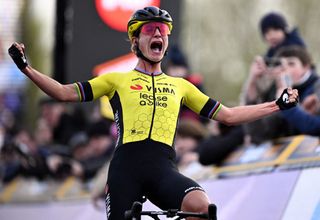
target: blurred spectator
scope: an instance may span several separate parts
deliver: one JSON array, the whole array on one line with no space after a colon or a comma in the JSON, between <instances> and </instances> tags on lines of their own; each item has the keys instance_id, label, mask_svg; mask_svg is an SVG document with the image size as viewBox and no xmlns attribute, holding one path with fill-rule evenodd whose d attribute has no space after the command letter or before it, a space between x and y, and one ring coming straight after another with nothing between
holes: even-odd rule
<instances>
[{"instance_id":1,"label":"blurred spectator","mask_svg":"<svg viewBox=\"0 0 320 220\"><path fill-rule=\"evenodd\" d=\"M313 86L314 90L314 93L310 95L307 96L301 103L301 104L305 111L306 111L310 114L315 115L319 115L320 113L320 80L317 80L317 82L315 82ZM314 66L313 70L316 71L315 67Z\"/></svg>"},{"instance_id":2,"label":"blurred spectator","mask_svg":"<svg viewBox=\"0 0 320 220\"><path fill-rule=\"evenodd\" d=\"M316 94L311 94L305 98L301 104L303 109L308 113L312 115L319 115L320 113L320 97Z\"/></svg>"},{"instance_id":3,"label":"blurred spectator","mask_svg":"<svg viewBox=\"0 0 320 220\"><path fill-rule=\"evenodd\" d=\"M283 70L277 81L278 91L282 90L290 84L296 89L298 90L301 103L302 103L302 107L298 107L281 112L281 113L287 121L289 125L294 127L298 133L320 136L319 100L317 95L320 94L319 78L312 63L311 55L303 48L298 46L291 46L280 49L277 54L277 57L280 58Z\"/></svg>"},{"instance_id":4,"label":"blurred spectator","mask_svg":"<svg viewBox=\"0 0 320 220\"><path fill-rule=\"evenodd\" d=\"M7 119L5 119L8 114L12 115L14 119L21 120L22 116L22 110L24 99L24 90L26 86L26 81L27 77L21 74L19 70L15 66L15 65L9 58L3 47L4 39L3 41L2 36L3 32L0 32L0 116L2 121Z\"/></svg>"},{"instance_id":5,"label":"blurred spectator","mask_svg":"<svg viewBox=\"0 0 320 220\"><path fill-rule=\"evenodd\" d=\"M168 54L166 69L166 73L171 76L184 78L193 84L199 89L204 92L203 81L203 77L199 74L194 73L190 73L189 65L186 57L183 53L178 45L174 45L170 47Z\"/></svg>"},{"instance_id":6,"label":"blurred spectator","mask_svg":"<svg viewBox=\"0 0 320 220\"><path fill-rule=\"evenodd\" d=\"M275 54L280 48L291 45L298 45L305 48L305 44L303 40L299 35L297 28L295 28L290 32L286 19L280 14L272 12L265 15L260 21L260 28L262 36L269 48L264 56L257 56L251 65L249 76L243 87L243 93L241 99L242 104L248 105L261 103L269 101L273 101L276 97L277 88L276 79L279 74L280 68L280 61L274 58ZM244 125L245 132L250 138L252 143L259 144L264 141L288 135L293 132L287 130L286 124L280 113L277 113L263 119Z\"/></svg>"},{"instance_id":7,"label":"blurred spectator","mask_svg":"<svg viewBox=\"0 0 320 220\"><path fill-rule=\"evenodd\" d=\"M4 182L8 182L17 176L20 175L28 177L36 177L41 180L47 177L48 171L45 160L45 153L40 150L33 139L32 135L25 129L19 129L15 135L12 139L6 139L5 143L1 149L1 155L3 166L4 166L2 179Z\"/></svg>"},{"instance_id":8,"label":"blurred spectator","mask_svg":"<svg viewBox=\"0 0 320 220\"><path fill-rule=\"evenodd\" d=\"M58 178L64 178L71 175L78 177L84 180L87 180L93 177L97 172L111 157L115 146L112 138L110 134L110 130L111 122L104 120L103 120L90 124L86 134L85 132L80 132L72 136L70 140L69 145L71 149L70 155L55 154L51 155L48 159L48 165L51 172Z\"/></svg>"},{"instance_id":9,"label":"blurred spectator","mask_svg":"<svg viewBox=\"0 0 320 220\"><path fill-rule=\"evenodd\" d=\"M293 45L298 45L304 47L306 46L303 40L300 36L297 28L293 28L293 30L289 30L288 24L284 16L278 13L271 12L267 14L261 19L260 24L260 28L262 36L268 45L269 49L265 55L268 58L272 58L279 49L283 47Z\"/></svg>"},{"instance_id":10,"label":"blurred spectator","mask_svg":"<svg viewBox=\"0 0 320 220\"><path fill-rule=\"evenodd\" d=\"M42 118L39 118L37 121L34 136L35 141L40 148L48 148L49 151L49 146L53 144L54 143L52 130L51 129L48 124L47 121Z\"/></svg>"},{"instance_id":11,"label":"blurred spectator","mask_svg":"<svg viewBox=\"0 0 320 220\"><path fill-rule=\"evenodd\" d=\"M0 122L2 126L3 126L6 131L6 133L10 133L14 132L14 130L16 126L16 119L13 112L11 111L7 108L3 108L1 109L0 110ZM0 97L0 103L1 101L1 95Z\"/></svg>"},{"instance_id":12,"label":"blurred spectator","mask_svg":"<svg viewBox=\"0 0 320 220\"><path fill-rule=\"evenodd\" d=\"M207 129L200 123L199 122L188 119L182 119L179 123L175 140L175 147L178 167L182 168L187 166L193 162L197 162L199 158L198 149L198 145L206 136L207 138L208 133Z\"/></svg>"},{"instance_id":13,"label":"blurred spectator","mask_svg":"<svg viewBox=\"0 0 320 220\"><path fill-rule=\"evenodd\" d=\"M194 161L198 161L200 151L200 162L207 165L216 163L224 159L235 149L242 143L243 138L239 136L243 135L242 127L238 127L233 131L234 127L229 127L220 123L210 122L208 120L201 118L186 107L183 107L180 115L181 121L177 132L176 141L176 147L178 162L179 166L185 166ZM173 45L168 52L168 60L166 73L171 76L184 78L193 84L203 92L203 77L199 74L191 74L190 72L188 63L186 58L180 49L177 45ZM215 124L216 134L202 144L201 141L204 137L200 131L202 129L200 125L198 125L197 121L213 124ZM191 124L190 120L195 121L193 125ZM195 136L197 132L199 136ZM208 131L205 132L208 136ZM199 143L201 147L198 148Z\"/></svg>"},{"instance_id":14,"label":"blurred spectator","mask_svg":"<svg viewBox=\"0 0 320 220\"><path fill-rule=\"evenodd\" d=\"M174 45L168 50L167 62L165 66L166 68L165 70L166 74L175 77L180 77L185 79L190 82L203 92L204 92L203 79L203 78L200 74L190 73L189 65L187 59L183 53L178 45ZM204 122L208 122L208 120L198 115L185 106L183 106L181 111L180 114L180 118L185 119L192 119L198 121Z\"/></svg>"},{"instance_id":15,"label":"blurred spectator","mask_svg":"<svg viewBox=\"0 0 320 220\"><path fill-rule=\"evenodd\" d=\"M77 156L74 150L75 159L81 162L81 163L84 168L84 179L92 178L101 167L109 160L110 160L114 150L115 144L113 139L110 133L111 123L110 121L103 119L93 123L89 126L88 133L89 138L87 148L88 150L86 155ZM89 158L87 155L91 155L89 156Z\"/></svg>"},{"instance_id":16,"label":"blurred spectator","mask_svg":"<svg viewBox=\"0 0 320 220\"><path fill-rule=\"evenodd\" d=\"M201 164L206 165L211 165L213 164L218 165L231 154L231 153L242 145L244 141L244 132L241 126L230 127L220 123L215 123L214 127L218 127L215 129L216 133L211 135L210 137L204 140L200 143L198 147L199 155L199 160Z\"/></svg>"},{"instance_id":17,"label":"blurred spectator","mask_svg":"<svg viewBox=\"0 0 320 220\"><path fill-rule=\"evenodd\" d=\"M9 58L4 48L5 41L9 39L6 33L7 28L10 28L12 24L6 24L8 27L1 26L0 39L0 156L0 179L5 182L7 182L19 175L30 176L35 176L42 180L46 175L46 171L44 166L44 161L33 141L32 142L33 137L24 129L17 129L17 122L21 122L24 115L23 112L24 92L27 77L22 75L13 62Z\"/></svg>"},{"instance_id":18,"label":"blurred spectator","mask_svg":"<svg viewBox=\"0 0 320 220\"><path fill-rule=\"evenodd\" d=\"M243 134L242 130L239 126L235 131L229 133L223 140L217 144L213 141L214 138L209 138L214 142L207 141L198 148L198 144L203 137L200 138L190 134L198 131L195 128L199 129L198 120L204 124L214 124L217 131L217 133L214 137L219 138L220 134L225 135L224 129L230 131L234 128L226 126L219 123L209 122L209 120L202 118L184 106L182 109L180 114L181 122L178 129L176 140L176 147L178 159L178 163L181 165L185 165L199 159L199 154L198 150L200 150L200 161L204 164L212 164L218 161L222 161L232 150L236 148L242 143L239 139L239 134ZM199 74L194 74L190 73L188 62L185 56L177 45L173 45L168 52L168 60L166 73L171 76L184 78L193 84L202 91L204 90L203 85L203 77ZM195 121L194 128L188 124L189 119ZM181 133L182 131L183 136L179 135L179 128ZM194 131L190 132L185 132L189 130L195 129ZM185 129L183 128L183 124L187 124ZM192 148L198 149L194 151L193 152ZM185 155L183 151L188 151ZM224 140L228 140L227 144ZM205 154L209 152L211 154ZM224 146L226 144L229 146Z\"/></svg>"},{"instance_id":19,"label":"blurred spectator","mask_svg":"<svg viewBox=\"0 0 320 220\"><path fill-rule=\"evenodd\" d=\"M83 169L80 163L76 160L75 160L71 157L66 156L57 154L53 154L48 157L47 158L46 162L51 174L54 178L58 180L62 180L70 176L74 176L82 178L83 174Z\"/></svg>"},{"instance_id":20,"label":"blurred spectator","mask_svg":"<svg viewBox=\"0 0 320 220\"><path fill-rule=\"evenodd\" d=\"M72 110L67 108L66 103L56 101L50 98L43 98L40 102L40 118L44 119L47 125L52 131L54 143L58 144L67 145L72 135L80 131L84 131L86 126L87 120L82 110L83 109L78 108L74 105ZM72 105L68 105L69 107Z\"/></svg>"}]
</instances>

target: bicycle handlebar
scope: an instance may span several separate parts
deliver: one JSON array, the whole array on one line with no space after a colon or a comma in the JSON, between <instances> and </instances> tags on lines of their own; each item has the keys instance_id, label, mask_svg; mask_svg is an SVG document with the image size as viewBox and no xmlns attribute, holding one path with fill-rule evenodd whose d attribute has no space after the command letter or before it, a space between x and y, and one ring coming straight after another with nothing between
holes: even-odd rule
<instances>
[{"instance_id":1,"label":"bicycle handlebar","mask_svg":"<svg viewBox=\"0 0 320 220\"><path fill-rule=\"evenodd\" d=\"M200 213L188 212L180 211L176 209L170 209L166 211L142 211L142 203L138 202L134 202L132 206L131 210L127 210L125 213L125 219L130 220L140 220L143 215L152 217L155 220L160 220L158 216L163 215L167 217L180 217L176 220L188 217L194 217L211 220L217 220L216 216L216 212L217 208L214 204L210 204L208 207L208 214L204 213Z\"/></svg>"}]
</instances>

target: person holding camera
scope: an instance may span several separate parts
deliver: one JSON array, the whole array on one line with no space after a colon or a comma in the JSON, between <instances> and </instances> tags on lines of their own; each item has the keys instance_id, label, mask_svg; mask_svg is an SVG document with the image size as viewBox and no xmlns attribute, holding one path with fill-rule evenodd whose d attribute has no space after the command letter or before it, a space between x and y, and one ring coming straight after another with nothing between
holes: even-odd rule
<instances>
[{"instance_id":1,"label":"person holding camera","mask_svg":"<svg viewBox=\"0 0 320 220\"><path fill-rule=\"evenodd\" d=\"M262 17L260 21L260 30L264 41L269 48L267 50L264 56L256 56L251 65L249 75L243 87L243 91L241 97L241 103L245 105L257 104L273 100L276 96L277 89L276 80L281 70L281 63L275 56L278 50L284 47L292 45L297 45L303 47L307 47L299 34L297 28L290 31L285 17L279 13L271 12ZM261 142L279 137L286 136L291 133L284 125L284 120L280 114L272 114L274 115L244 125L245 134L249 137L251 143L258 144L263 143Z\"/></svg>"}]
</instances>

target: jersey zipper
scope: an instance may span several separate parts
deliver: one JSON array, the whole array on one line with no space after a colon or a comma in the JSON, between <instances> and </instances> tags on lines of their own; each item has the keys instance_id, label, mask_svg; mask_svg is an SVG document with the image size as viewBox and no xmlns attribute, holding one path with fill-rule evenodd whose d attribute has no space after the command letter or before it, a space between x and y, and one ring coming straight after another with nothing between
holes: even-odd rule
<instances>
[{"instance_id":1,"label":"jersey zipper","mask_svg":"<svg viewBox=\"0 0 320 220\"><path fill-rule=\"evenodd\" d=\"M151 122L149 136L148 138L151 139L151 135L153 127L155 113L156 107L156 103L155 90L154 75L154 73L151 74L152 79L152 83L153 99L153 110Z\"/></svg>"}]
</instances>

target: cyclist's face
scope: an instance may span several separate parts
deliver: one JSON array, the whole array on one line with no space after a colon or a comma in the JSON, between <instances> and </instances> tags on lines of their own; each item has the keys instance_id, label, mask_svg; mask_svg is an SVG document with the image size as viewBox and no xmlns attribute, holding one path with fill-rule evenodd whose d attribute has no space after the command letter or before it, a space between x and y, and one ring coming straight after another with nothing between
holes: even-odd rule
<instances>
[{"instance_id":1,"label":"cyclist's face","mask_svg":"<svg viewBox=\"0 0 320 220\"><path fill-rule=\"evenodd\" d=\"M139 41L139 47L143 54L149 59L153 61L157 61L162 59L166 50L167 50L168 44L168 34L170 34L169 28L166 24L158 22L151 22L142 26L139 38L135 39Z\"/></svg>"}]
</instances>

